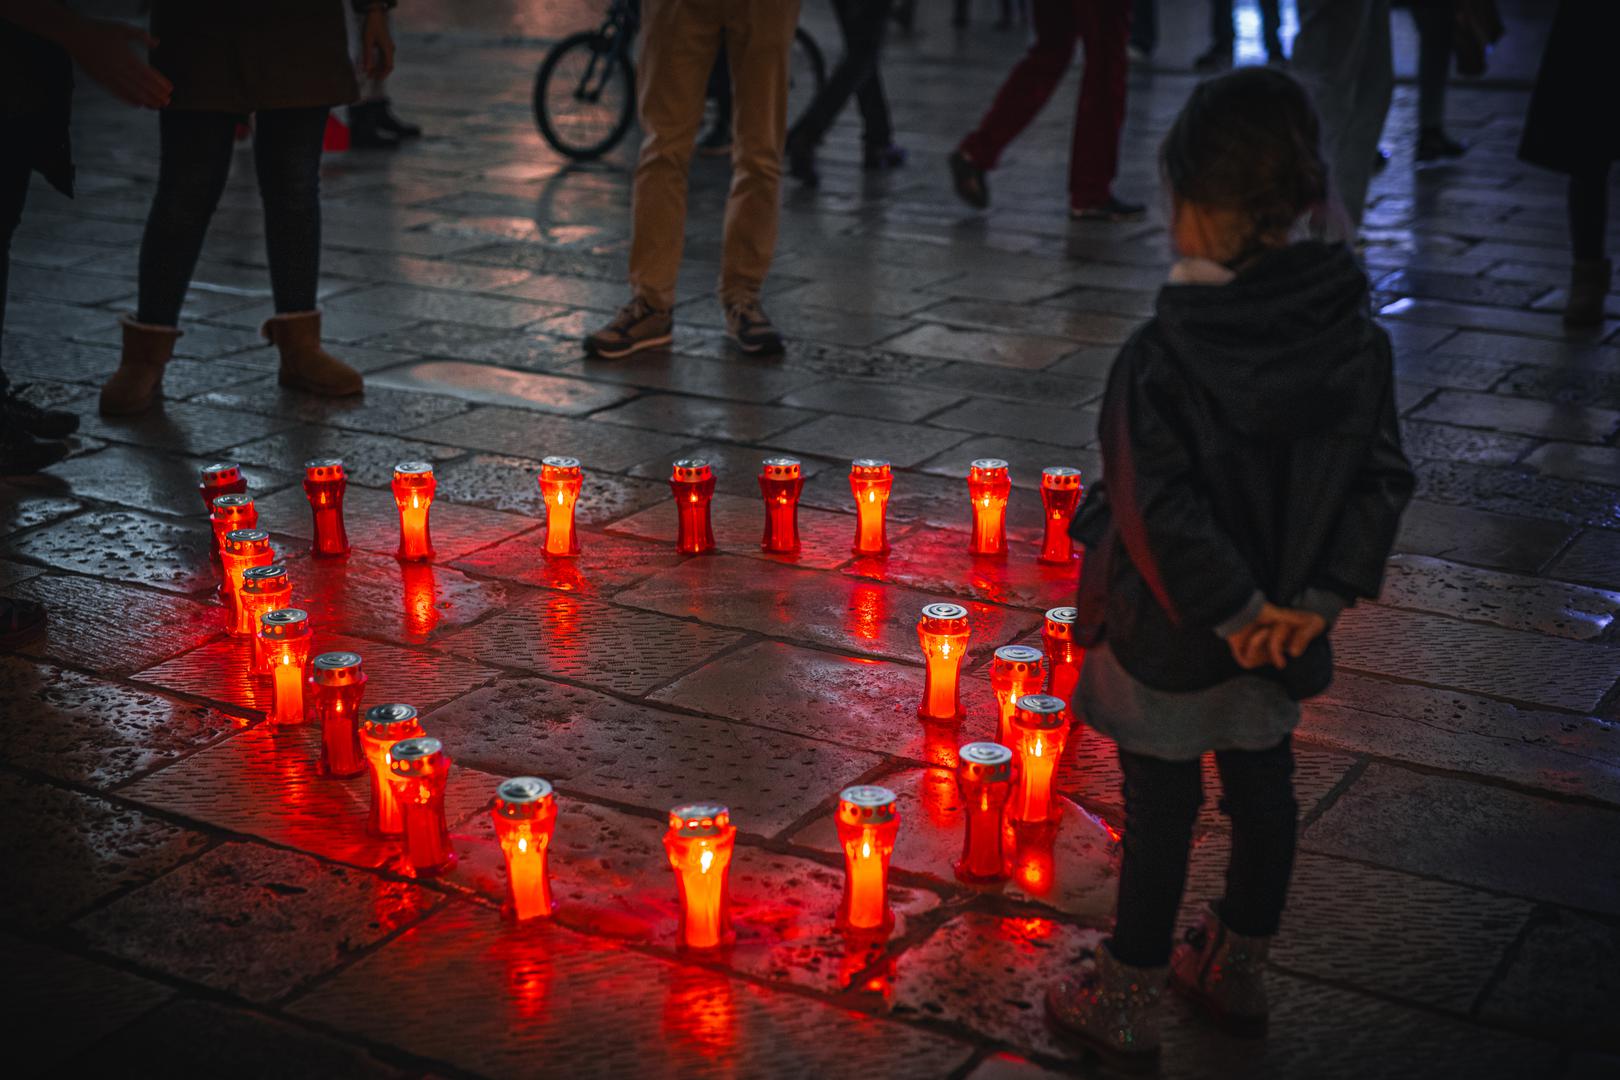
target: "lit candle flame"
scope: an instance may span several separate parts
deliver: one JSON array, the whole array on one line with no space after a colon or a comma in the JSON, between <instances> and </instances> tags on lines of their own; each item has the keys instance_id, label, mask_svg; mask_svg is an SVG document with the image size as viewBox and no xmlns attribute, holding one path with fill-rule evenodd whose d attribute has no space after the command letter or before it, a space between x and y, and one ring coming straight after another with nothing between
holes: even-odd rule
<instances>
[{"instance_id":1,"label":"lit candle flame","mask_svg":"<svg viewBox=\"0 0 1620 1080\"><path fill-rule=\"evenodd\" d=\"M706 849L701 852L700 859L700 872L707 874L713 863L714 857L714 853L711 849Z\"/></svg>"}]
</instances>

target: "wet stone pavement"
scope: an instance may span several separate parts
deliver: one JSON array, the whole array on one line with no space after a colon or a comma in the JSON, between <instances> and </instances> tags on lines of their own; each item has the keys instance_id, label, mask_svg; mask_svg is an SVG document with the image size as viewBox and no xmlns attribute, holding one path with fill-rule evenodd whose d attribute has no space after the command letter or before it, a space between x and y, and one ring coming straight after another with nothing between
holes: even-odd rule
<instances>
[{"instance_id":1,"label":"wet stone pavement","mask_svg":"<svg viewBox=\"0 0 1620 1080\"><path fill-rule=\"evenodd\" d=\"M537 140L527 99L545 38L582 26L587 4L487 22L427 3L404 7L397 101L430 135L400 152L332 154L325 167L324 302L334 350L369 373L364 399L329 402L278 389L256 327L269 308L261 222L245 150L209 236L160 412L125 422L97 418L94 391L116 360L117 315L133 306L137 241L154 185L155 123L80 92L78 200L35 189L16 247L5 365L33 398L84 416L72 457L37 478L0 484L0 588L50 604L49 633L0 660L0 853L10 1059L63 1075L149 1062L174 1074L1043 1078L1087 1068L1043 1026L1039 994L1096 942L1111 918L1121 797L1109 744L1077 727L1058 777L1068 802L1056 830L1019 836L1007 885L974 890L952 876L964 818L950 770L956 746L994 731L986 667L996 645L1037 640L1041 612L1071 596L1074 576L1036 565L1039 469L1064 463L1095 473L1094 410L1114 348L1149 310L1167 261L1162 208L1139 224L1070 226L1061 195L1074 76L994 177L995 209L968 214L948 191L942 159L1017 53L1018 34L950 32L941 5L924 5L920 33L894 39L888 79L911 166L884 177L860 173L853 119L834 131L819 192L788 188L767 307L792 339L785 358L743 360L725 346L712 293L726 163L698 160L675 349L615 363L583 359L575 340L624 298L628 147L594 166L568 168ZM1171 1002L1164 1073L1177 1077L1597 1077L1620 1073L1620 482L1620 296L1598 331L1566 335L1557 316L1566 263L1561 184L1512 156L1528 94L1510 81L1452 90L1449 125L1474 148L1454 167L1413 170L1414 88L1400 86L1368 222L1367 263L1396 349L1407 445L1420 479L1382 599L1346 614L1337 635L1341 672L1298 732L1302 854L1272 976L1277 1014L1265 1045L1229 1041ZM312 730L271 731L242 644L223 635L195 472L210 459L240 461L322 650L357 650L371 673L367 702L414 701L455 760L447 804L458 864L439 878L413 877L397 846L365 834L366 783L321 778ZM711 957L677 951L675 885L659 839L666 809L697 798L729 802L741 834L733 866L737 942ZM888 941L845 938L833 925L843 873L830 814L840 787L866 780L895 788L902 812ZM505 874L487 810L499 777L546 775L559 789L554 921L517 927L500 916ZM960 729L919 724L918 608L939 599L967 605L973 628ZM1150 196L1153 147L1186 94L1197 33L1178 31L1155 70L1133 72L1120 194ZM966 464L983 455L1012 462L1011 555L1004 563L967 556ZM300 464L327 454L347 460L351 559L313 563ZM693 453L715 461L717 554L685 559L674 553L669 461ZM580 559L545 561L535 475L546 453L583 459ZM394 462L434 462L436 563L401 567L387 482ZM760 552L759 460L786 452L804 461L801 555ZM848 458L894 460L888 558L854 558ZM1209 774L1187 905L1218 893L1228 838ZM812 4L805 21L833 48L827 12Z\"/></svg>"}]
</instances>

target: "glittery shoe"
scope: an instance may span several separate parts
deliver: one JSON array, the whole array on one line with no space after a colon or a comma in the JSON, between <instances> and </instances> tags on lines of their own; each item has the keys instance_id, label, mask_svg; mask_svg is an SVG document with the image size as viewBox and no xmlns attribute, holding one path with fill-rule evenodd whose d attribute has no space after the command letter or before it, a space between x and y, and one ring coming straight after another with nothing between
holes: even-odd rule
<instances>
[{"instance_id":1,"label":"glittery shoe","mask_svg":"<svg viewBox=\"0 0 1620 1080\"><path fill-rule=\"evenodd\" d=\"M1226 927L1212 905L1205 905L1198 923L1187 932L1186 943L1176 947L1171 958L1171 978L1174 986L1204 1010L1227 1033L1243 1037L1262 1038L1267 1030L1269 1007L1264 981L1264 970L1271 938L1239 935Z\"/></svg>"},{"instance_id":2,"label":"glittery shoe","mask_svg":"<svg viewBox=\"0 0 1620 1080\"><path fill-rule=\"evenodd\" d=\"M1076 979L1066 980L1048 989L1046 999L1048 1019L1059 1031L1115 1068L1132 1072L1151 1072L1157 1068L1160 1055L1158 1005L1169 969L1132 967L1116 960L1105 943L1096 950L1093 964Z\"/></svg>"}]
</instances>

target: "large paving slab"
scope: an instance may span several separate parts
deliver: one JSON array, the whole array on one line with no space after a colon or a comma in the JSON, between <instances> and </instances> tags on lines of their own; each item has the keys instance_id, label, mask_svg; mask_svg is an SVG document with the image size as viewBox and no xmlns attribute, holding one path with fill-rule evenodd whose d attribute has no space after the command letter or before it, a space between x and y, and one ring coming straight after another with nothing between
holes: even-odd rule
<instances>
[{"instance_id":1,"label":"large paving slab","mask_svg":"<svg viewBox=\"0 0 1620 1080\"><path fill-rule=\"evenodd\" d=\"M684 560L671 543L661 543L610 533L575 528L582 552L576 557L548 557L544 552L546 529L542 528L480 550L455 562L455 568L475 577L486 577L588 596L609 595L662 570L678 566Z\"/></svg>"},{"instance_id":2,"label":"large paving slab","mask_svg":"<svg viewBox=\"0 0 1620 1080\"><path fill-rule=\"evenodd\" d=\"M19 651L68 664L110 673L128 674L208 641L223 632L222 610L218 606L90 578L41 575L15 585L13 595L43 603L49 612L44 633L24 642Z\"/></svg>"},{"instance_id":3,"label":"large paving slab","mask_svg":"<svg viewBox=\"0 0 1620 1080\"><path fill-rule=\"evenodd\" d=\"M506 589L498 583L475 581L454 570L438 564L403 563L389 556L355 551L345 558L315 558L305 554L283 560L293 585L292 604L307 611L321 634L364 635L399 643L418 643L471 623L502 607L506 599Z\"/></svg>"},{"instance_id":4,"label":"large paving slab","mask_svg":"<svg viewBox=\"0 0 1620 1080\"><path fill-rule=\"evenodd\" d=\"M837 514L801 506L796 513L800 549L790 555L761 551L766 515L765 504L757 494L753 498L721 493L715 495L710 505L711 524L717 547L724 552L758 557L781 563L828 570L851 560L855 526L853 515ZM611 529L665 543L672 549L678 536L677 505L671 499L612 524Z\"/></svg>"},{"instance_id":5,"label":"large paving slab","mask_svg":"<svg viewBox=\"0 0 1620 1080\"><path fill-rule=\"evenodd\" d=\"M461 459L436 472L436 499L508 511L543 521L544 502L537 483L541 468L540 460L501 455L475 454ZM576 505L576 524L583 526L601 525L671 498L666 475L657 481L636 479L595 470L585 470L581 495Z\"/></svg>"},{"instance_id":6,"label":"large paving slab","mask_svg":"<svg viewBox=\"0 0 1620 1080\"><path fill-rule=\"evenodd\" d=\"M533 518L435 500L430 510L429 525L437 562L446 563L535 527ZM345 531L353 548L385 555L394 555L400 543L399 510L391 493L350 484L344 496ZM306 540L313 536L313 515L302 487L288 488L256 501L261 529Z\"/></svg>"},{"instance_id":7,"label":"large paving slab","mask_svg":"<svg viewBox=\"0 0 1620 1080\"><path fill-rule=\"evenodd\" d=\"M484 406L448 419L413 429L411 437L499 453L534 458L555 455L573 456L589 467L618 471L654 455L671 453L689 440L675 435L641 431L585 420L552 416L500 406Z\"/></svg>"},{"instance_id":8,"label":"large paving slab","mask_svg":"<svg viewBox=\"0 0 1620 1080\"><path fill-rule=\"evenodd\" d=\"M1577 640L1588 640L1604 636L1620 611L1620 593L1582 587L1561 582L1493 572L1420 556L1402 555L1389 560L1379 601L1386 605L1447 615L1457 618Z\"/></svg>"},{"instance_id":9,"label":"large paving slab","mask_svg":"<svg viewBox=\"0 0 1620 1080\"><path fill-rule=\"evenodd\" d=\"M212 538L206 523L182 523L132 511L102 510L79 515L60 523L34 531L12 543L11 549L14 554L60 569L123 583L149 585L191 595L218 585L218 573L211 557Z\"/></svg>"},{"instance_id":10,"label":"large paving slab","mask_svg":"<svg viewBox=\"0 0 1620 1080\"><path fill-rule=\"evenodd\" d=\"M1481 1004L1481 1014L1488 1020L1556 1033L1562 1040L1613 1047L1612 1025L1615 1007L1620 1003L1620 932L1613 923L1558 909L1542 909L1533 916L1504 973Z\"/></svg>"},{"instance_id":11,"label":"large paving slab","mask_svg":"<svg viewBox=\"0 0 1620 1080\"><path fill-rule=\"evenodd\" d=\"M121 1029L159 1007L173 995L173 990L141 977L46 945L7 935L0 939L8 959L6 994L12 1052L28 1071L60 1069L87 1044Z\"/></svg>"}]
</instances>

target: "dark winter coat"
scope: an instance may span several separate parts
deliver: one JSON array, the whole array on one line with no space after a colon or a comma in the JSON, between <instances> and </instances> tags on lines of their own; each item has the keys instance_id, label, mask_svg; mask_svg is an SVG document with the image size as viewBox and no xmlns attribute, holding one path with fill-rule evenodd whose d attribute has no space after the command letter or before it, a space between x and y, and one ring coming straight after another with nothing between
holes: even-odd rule
<instances>
[{"instance_id":1,"label":"dark winter coat","mask_svg":"<svg viewBox=\"0 0 1620 1080\"><path fill-rule=\"evenodd\" d=\"M1602 169L1620 157L1620 67L1615 54L1620 45L1620 3L1615 0L1562 0L1555 15L1531 100L1518 156L1533 164L1570 174Z\"/></svg>"},{"instance_id":2,"label":"dark winter coat","mask_svg":"<svg viewBox=\"0 0 1620 1080\"><path fill-rule=\"evenodd\" d=\"M179 110L244 113L267 109L330 106L355 101L359 89L349 48L344 0L277 0L273 3L211 0L153 0L150 31L160 42L150 57L153 65L174 83L170 108ZM370 5L363 0L352 5L359 11Z\"/></svg>"},{"instance_id":3,"label":"dark winter coat","mask_svg":"<svg viewBox=\"0 0 1620 1080\"><path fill-rule=\"evenodd\" d=\"M1072 529L1086 548L1076 636L1093 643L1104 638L1126 673L1155 690L1194 691L1213 686L1241 673L1215 626L1241 613L1255 592L1287 605L1312 586L1351 600L1375 597L1414 478L1400 449L1389 338L1371 319L1366 277L1346 248L1311 242L1267 254L1225 285L1169 285L1160 290L1156 316L1128 340L1111 371L1099 421L1103 468ZM1266 667L1257 672L1280 680L1296 700L1321 692L1331 680L1331 648L1325 634L1282 670Z\"/></svg>"},{"instance_id":4,"label":"dark winter coat","mask_svg":"<svg viewBox=\"0 0 1620 1080\"><path fill-rule=\"evenodd\" d=\"M71 61L61 47L0 19L0 121L7 145L0 152L19 155L63 194L71 194L74 173L69 136L70 110L74 84Z\"/></svg>"}]
</instances>

